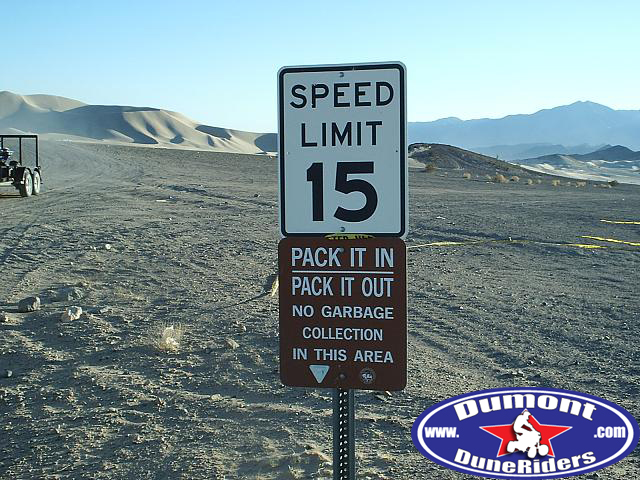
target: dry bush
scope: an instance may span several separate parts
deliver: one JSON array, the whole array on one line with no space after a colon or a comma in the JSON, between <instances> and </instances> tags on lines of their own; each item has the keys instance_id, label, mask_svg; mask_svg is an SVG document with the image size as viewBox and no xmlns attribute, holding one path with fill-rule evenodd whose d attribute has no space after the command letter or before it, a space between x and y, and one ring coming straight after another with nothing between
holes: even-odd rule
<instances>
[{"instance_id":1,"label":"dry bush","mask_svg":"<svg viewBox=\"0 0 640 480\"><path fill-rule=\"evenodd\" d=\"M437 166L431 163L427 163L424 167L424 171L427 173L431 173L437 170Z\"/></svg>"},{"instance_id":2,"label":"dry bush","mask_svg":"<svg viewBox=\"0 0 640 480\"><path fill-rule=\"evenodd\" d=\"M483 177L488 181L492 181L493 177L491 175L487 174Z\"/></svg>"},{"instance_id":3,"label":"dry bush","mask_svg":"<svg viewBox=\"0 0 640 480\"><path fill-rule=\"evenodd\" d=\"M534 183L532 179L527 179L526 184L529 185L533 185Z\"/></svg>"},{"instance_id":4,"label":"dry bush","mask_svg":"<svg viewBox=\"0 0 640 480\"><path fill-rule=\"evenodd\" d=\"M500 174L496 174L492 179L493 182L496 183L507 183L508 181L506 177L504 175Z\"/></svg>"},{"instance_id":5,"label":"dry bush","mask_svg":"<svg viewBox=\"0 0 640 480\"><path fill-rule=\"evenodd\" d=\"M572 182L568 181L566 182L566 186L572 186Z\"/></svg>"},{"instance_id":6,"label":"dry bush","mask_svg":"<svg viewBox=\"0 0 640 480\"><path fill-rule=\"evenodd\" d=\"M542 182L542 180L541 179L537 179L536 182L537 184L541 184Z\"/></svg>"},{"instance_id":7,"label":"dry bush","mask_svg":"<svg viewBox=\"0 0 640 480\"><path fill-rule=\"evenodd\" d=\"M551 181L551 185L555 187L561 185L561 181L557 179L555 179Z\"/></svg>"},{"instance_id":8,"label":"dry bush","mask_svg":"<svg viewBox=\"0 0 640 480\"><path fill-rule=\"evenodd\" d=\"M472 174L468 172L464 172L466 173L463 173L463 178L467 179L471 179L472 178Z\"/></svg>"},{"instance_id":9,"label":"dry bush","mask_svg":"<svg viewBox=\"0 0 640 480\"><path fill-rule=\"evenodd\" d=\"M520 178L519 177L514 175L515 176L510 177L509 181L514 182L519 182L520 180Z\"/></svg>"},{"instance_id":10,"label":"dry bush","mask_svg":"<svg viewBox=\"0 0 640 480\"><path fill-rule=\"evenodd\" d=\"M182 338L184 334L184 330L183 326L179 324L175 325L162 324L153 328L149 335L151 344L156 350L164 352L176 352L179 350Z\"/></svg>"},{"instance_id":11,"label":"dry bush","mask_svg":"<svg viewBox=\"0 0 640 480\"><path fill-rule=\"evenodd\" d=\"M588 184L584 181L577 181L576 183L576 187L584 187Z\"/></svg>"}]
</instances>

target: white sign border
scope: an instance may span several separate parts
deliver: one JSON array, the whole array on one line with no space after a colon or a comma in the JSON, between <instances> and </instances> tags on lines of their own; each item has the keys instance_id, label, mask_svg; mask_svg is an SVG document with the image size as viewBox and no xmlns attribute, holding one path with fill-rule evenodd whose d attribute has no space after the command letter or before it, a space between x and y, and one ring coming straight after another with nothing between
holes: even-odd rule
<instances>
[{"instance_id":1,"label":"white sign border","mask_svg":"<svg viewBox=\"0 0 640 480\"><path fill-rule=\"evenodd\" d=\"M301 66L284 66L278 72L278 144L279 216L279 228L281 237L295 236L302 237L324 236L339 233L353 233L351 232L302 232L290 233L286 231L285 218L285 191L284 164L285 160L284 135L284 76L288 73L306 73L336 71L390 69L398 69L400 76L401 99L400 104L400 163L401 169L400 173L401 219L400 224L402 229L398 232L385 233L375 232L367 232L367 234L382 237L399 237L405 240L408 228L408 176L407 161L408 151L407 138L406 67L402 62L396 61L385 62L364 63L352 64L332 64Z\"/></svg>"}]
</instances>

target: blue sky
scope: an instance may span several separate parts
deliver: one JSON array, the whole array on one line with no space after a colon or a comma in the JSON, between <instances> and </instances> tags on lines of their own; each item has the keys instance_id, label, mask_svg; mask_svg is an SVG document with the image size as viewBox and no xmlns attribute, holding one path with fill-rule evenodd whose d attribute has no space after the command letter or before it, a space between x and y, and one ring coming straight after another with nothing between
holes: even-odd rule
<instances>
[{"instance_id":1,"label":"blue sky","mask_svg":"<svg viewBox=\"0 0 640 480\"><path fill-rule=\"evenodd\" d=\"M400 60L408 69L408 117L410 121L431 120L448 116L464 118L499 117L514 113L527 113L580 100L590 100L619 109L640 109L640 28L640 2L632 0L600 1L392 1L210 1L112 0L104 2L71 0L24 0L3 9L3 76L0 88L22 94L42 93L65 96L91 103L150 106L179 111L196 120L216 126L255 131L276 131L276 71L282 66Z\"/></svg>"}]
</instances>

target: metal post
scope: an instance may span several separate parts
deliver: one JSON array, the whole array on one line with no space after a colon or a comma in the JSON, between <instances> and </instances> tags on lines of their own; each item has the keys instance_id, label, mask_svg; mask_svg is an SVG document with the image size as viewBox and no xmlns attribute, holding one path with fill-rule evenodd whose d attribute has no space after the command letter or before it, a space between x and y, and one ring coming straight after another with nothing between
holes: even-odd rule
<instances>
[{"instance_id":1,"label":"metal post","mask_svg":"<svg viewBox=\"0 0 640 480\"><path fill-rule=\"evenodd\" d=\"M355 480L355 422L354 391L349 389L333 389L333 480Z\"/></svg>"}]
</instances>

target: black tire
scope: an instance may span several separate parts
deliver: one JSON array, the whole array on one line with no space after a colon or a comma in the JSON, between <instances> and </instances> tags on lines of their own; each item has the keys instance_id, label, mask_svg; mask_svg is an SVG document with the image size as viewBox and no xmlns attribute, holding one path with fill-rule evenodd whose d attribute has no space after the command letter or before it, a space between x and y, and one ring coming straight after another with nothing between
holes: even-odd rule
<instances>
[{"instance_id":1,"label":"black tire","mask_svg":"<svg viewBox=\"0 0 640 480\"><path fill-rule=\"evenodd\" d=\"M25 170L23 176L23 182L19 186L20 195L23 197L30 197L33 192L33 179L31 174L29 170Z\"/></svg>"},{"instance_id":2,"label":"black tire","mask_svg":"<svg viewBox=\"0 0 640 480\"><path fill-rule=\"evenodd\" d=\"M33 195L39 195L41 191L41 177L38 171L37 170L33 172L32 177L32 191Z\"/></svg>"}]
</instances>

